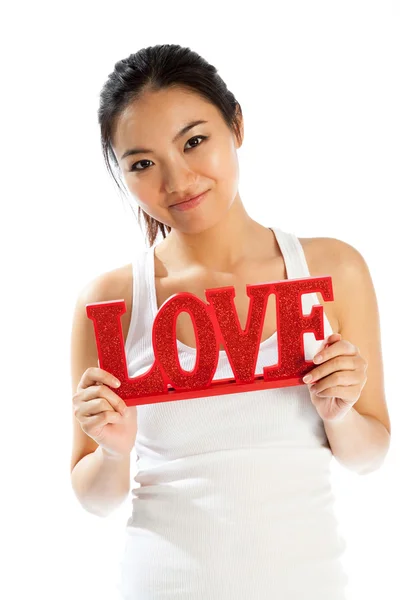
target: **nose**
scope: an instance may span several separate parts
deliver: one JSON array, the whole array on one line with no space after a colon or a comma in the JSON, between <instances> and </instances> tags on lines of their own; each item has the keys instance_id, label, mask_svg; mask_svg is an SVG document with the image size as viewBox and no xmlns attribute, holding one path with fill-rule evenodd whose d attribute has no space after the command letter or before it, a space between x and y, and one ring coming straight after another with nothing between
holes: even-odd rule
<instances>
[{"instance_id":1,"label":"nose","mask_svg":"<svg viewBox=\"0 0 400 600\"><path fill-rule=\"evenodd\" d=\"M173 168L169 170L168 177L165 187L166 193L170 195L182 196L185 195L186 191L191 189L195 189L199 187L196 183L197 178L191 169L189 169L184 159L183 160L183 164L179 163L175 160L173 164Z\"/></svg>"}]
</instances>

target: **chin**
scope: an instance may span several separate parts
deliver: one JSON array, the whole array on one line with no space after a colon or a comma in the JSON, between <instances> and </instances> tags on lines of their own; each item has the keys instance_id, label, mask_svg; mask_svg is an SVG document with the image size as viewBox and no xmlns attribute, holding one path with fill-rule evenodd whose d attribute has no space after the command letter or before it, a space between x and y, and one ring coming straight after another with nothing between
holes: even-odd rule
<instances>
[{"instance_id":1,"label":"chin","mask_svg":"<svg viewBox=\"0 0 400 600\"><path fill-rule=\"evenodd\" d=\"M229 207L224 210L219 209L217 213L215 209L204 211L199 210L196 214L190 215L190 217L185 219L185 222L176 223L172 223L170 227L187 234L200 234L219 225L226 217Z\"/></svg>"}]
</instances>

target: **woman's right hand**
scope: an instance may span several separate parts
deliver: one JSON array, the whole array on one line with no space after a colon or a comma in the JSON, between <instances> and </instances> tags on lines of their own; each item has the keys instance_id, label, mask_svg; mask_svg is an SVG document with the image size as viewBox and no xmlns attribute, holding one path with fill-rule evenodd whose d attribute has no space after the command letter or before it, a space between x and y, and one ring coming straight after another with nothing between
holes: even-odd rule
<instances>
[{"instance_id":1,"label":"woman's right hand","mask_svg":"<svg viewBox=\"0 0 400 600\"><path fill-rule=\"evenodd\" d=\"M107 386L116 387L114 375L98 367L89 367L83 374L73 398L74 413L81 426L82 430L107 452L115 457L122 457L130 454L134 446L137 433L137 406L126 406L125 402Z\"/></svg>"}]
</instances>

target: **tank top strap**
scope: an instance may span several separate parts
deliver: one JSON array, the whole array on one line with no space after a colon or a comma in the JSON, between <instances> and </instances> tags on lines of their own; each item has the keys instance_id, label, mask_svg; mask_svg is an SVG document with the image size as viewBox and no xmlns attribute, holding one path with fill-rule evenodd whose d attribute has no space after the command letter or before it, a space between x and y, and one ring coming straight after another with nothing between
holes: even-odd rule
<instances>
[{"instance_id":1,"label":"tank top strap","mask_svg":"<svg viewBox=\"0 0 400 600\"><path fill-rule=\"evenodd\" d=\"M141 352L148 341L147 339L150 331L150 340L153 322L153 317L150 300L152 294L152 290L149 279L149 275L151 275L151 265L149 262L152 256L152 249L144 248L136 252L131 263L132 267L132 303L130 324L125 345L126 356L129 359L134 345L137 351Z\"/></svg>"},{"instance_id":2,"label":"tank top strap","mask_svg":"<svg viewBox=\"0 0 400 600\"><path fill-rule=\"evenodd\" d=\"M287 275L287 279L294 279L310 277L310 272L302 245L296 235L292 233L283 231L275 227L270 227L274 232L282 253L285 263Z\"/></svg>"}]
</instances>

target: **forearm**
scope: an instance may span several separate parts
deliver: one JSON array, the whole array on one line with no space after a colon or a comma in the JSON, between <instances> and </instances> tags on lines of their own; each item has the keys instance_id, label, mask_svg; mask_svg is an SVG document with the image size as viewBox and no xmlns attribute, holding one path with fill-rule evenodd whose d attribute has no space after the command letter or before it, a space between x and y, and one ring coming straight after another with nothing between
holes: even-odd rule
<instances>
[{"instance_id":1,"label":"forearm","mask_svg":"<svg viewBox=\"0 0 400 600\"><path fill-rule=\"evenodd\" d=\"M74 492L81 504L87 511L100 516L105 517L121 504L125 499L130 489L130 454L122 458L113 457L107 453L99 446L95 451L83 457L76 465L71 474L71 481Z\"/></svg>"},{"instance_id":2,"label":"forearm","mask_svg":"<svg viewBox=\"0 0 400 600\"><path fill-rule=\"evenodd\" d=\"M375 417L360 414L352 407L342 420L334 421L323 421L332 452L339 462L349 469L356 472L360 475L367 474L379 468L383 463L390 446L390 435L386 428Z\"/></svg>"}]
</instances>

